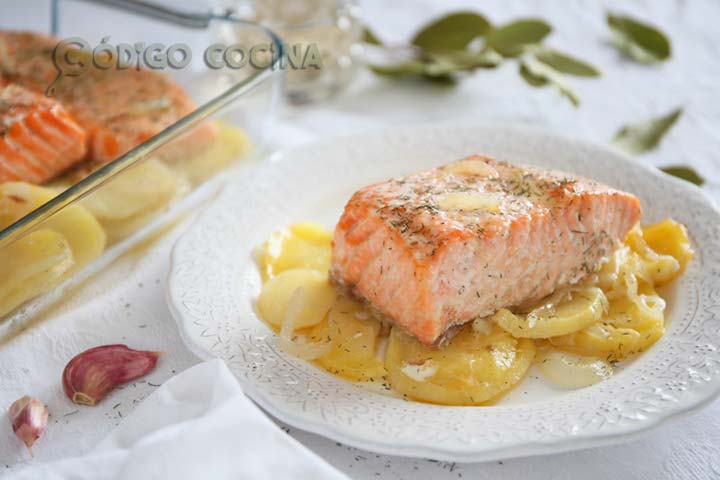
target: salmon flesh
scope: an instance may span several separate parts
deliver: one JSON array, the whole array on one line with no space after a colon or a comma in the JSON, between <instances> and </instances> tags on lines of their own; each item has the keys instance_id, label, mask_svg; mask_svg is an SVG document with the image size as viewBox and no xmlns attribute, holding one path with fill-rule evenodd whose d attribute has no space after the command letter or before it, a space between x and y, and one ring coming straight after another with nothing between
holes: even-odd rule
<instances>
[{"instance_id":1,"label":"salmon flesh","mask_svg":"<svg viewBox=\"0 0 720 480\"><path fill-rule=\"evenodd\" d=\"M69 115L61 105L54 100L15 85L0 86L0 182L15 181L25 181L36 184L44 183L64 171L77 162L85 158L87 151L87 143L86 132Z\"/></svg>"},{"instance_id":2,"label":"salmon flesh","mask_svg":"<svg viewBox=\"0 0 720 480\"><path fill-rule=\"evenodd\" d=\"M58 101L87 133L87 161L76 170L80 178L98 167L108 163L157 134L194 110L196 105L184 89L169 77L157 71L131 68L88 69L82 75L65 77L55 82L58 72L53 63L53 50L59 39L32 32L0 31L0 86L14 84L38 93L44 93L53 84L53 98ZM170 160L196 155L209 149L217 139L217 130L214 124L205 122L164 147L154 154Z\"/></svg>"},{"instance_id":3,"label":"salmon flesh","mask_svg":"<svg viewBox=\"0 0 720 480\"><path fill-rule=\"evenodd\" d=\"M438 345L454 327L502 309L541 299L561 287L577 283L596 271L641 217L640 201L633 195L578 176L526 166L518 166L481 156L473 156L445 166L368 186L355 193L347 204L334 233L330 276L333 283L354 297L364 300L425 345Z\"/></svg>"}]
</instances>

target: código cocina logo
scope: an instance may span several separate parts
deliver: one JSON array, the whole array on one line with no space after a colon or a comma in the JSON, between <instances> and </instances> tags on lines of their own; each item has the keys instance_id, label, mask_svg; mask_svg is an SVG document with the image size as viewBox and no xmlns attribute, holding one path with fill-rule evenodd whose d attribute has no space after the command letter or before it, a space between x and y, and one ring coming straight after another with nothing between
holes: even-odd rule
<instances>
[{"instance_id":1,"label":"c\u00f3digo cocina logo","mask_svg":"<svg viewBox=\"0 0 720 480\"><path fill-rule=\"evenodd\" d=\"M46 91L46 95L52 96L58 83L64 78L78 77L93 69L102 70L151 69L149 70L180 69L187 67L193 59L193 52L189 45L182 43L175 43L167 45L158 42L150 43L141 42L112 44L109 37L103 38L99 45L93 46L81 37L70 37L59 42L53 49L53 62L58 74ZM202 57L206 67L217 71L224 68L236 70L248 67L260 70L269 68L302 70L307 69L319 70L323 68L323 60L318 45L314 43L285 45L285 55L278 52L275 45L270 43L259 43L250 45L214 43L205 48Z\"/></svg>"}]
</instances>

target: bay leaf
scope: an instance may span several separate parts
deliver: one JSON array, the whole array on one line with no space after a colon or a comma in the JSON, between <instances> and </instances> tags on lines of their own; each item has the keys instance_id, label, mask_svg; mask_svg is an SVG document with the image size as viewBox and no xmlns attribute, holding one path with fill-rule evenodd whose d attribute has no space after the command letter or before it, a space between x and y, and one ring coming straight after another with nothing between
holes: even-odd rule
<instances>
[{"instance_id":1,"label":"bay leaf","mask_svg":"<svg viewBox=\"0 0 720 480\"><path fill-rule=\"evenodd\" d=\"M529 45L539 43L552 31L552 27L542 20L529 18L518 20L509 23L494 29L486 35L486 46L496 51L506 57L514 57L520 55L525 47Z\"/></svg>"},{"instance_id":2,"label":"bay leaf","mask_svg":"<svg viewBox=\"0 0 720 480\"><path fill-rule=\"evenodd\" d=\"M393 77L397 77L413 75L421 75L425 73L425 67L424 63L418 60L410 60L399 63L390 65L369 65L370 69L375 73L379 75Z\"/></svg>"},{"instance_id":3,"label":"bay leaf","mask_svg":"<svg viewBox=\"0 0 720 480\"><path fill-rule=\"evenodd\" d=\"M641 22L630 17L607 13L607 23L613 35L613 45L626 56L638 62L648 64L660 62L668 59L671 55L671 43L664 33L652 26Z\"/></svg>"},{"instance_id":4,"label":"bay leaf","mask_svg":"<svg viewBox=\"0 0 720 480\"><path fill-rule=\"evenodd\" d=\"M562 96L566 97L575 107L579 106L579 99L575 93L567 83L565 77L559 72L548 65L533 58L526 58L521 60L520 65L520 74L525 81L529 84L536 87L541 87L547 85L551 85L555 86Z\"/></svg>"},{"instance_id":5,"label":"bay leaf","mask_svg":"<svg viewBox=\"0 0 720 480\"><path fill-rule=\"evenodd\" d=\"M545 77L539 76L530 71L524 63L521 63L519 67L519 72L521 76L530 86L537 87L541 87L546 86L549 82Z\"/></svg>"},{"instance_id":6,"label":"bay leaf","mask_svg":"<svg viewBox=\"0 0 720 480\"><path fill-rule=\"evenodd\" d=\"M705 179L693 169L691 167L683 165L679 165L677 166L673 166L663 167L659 168L664 172L692 183L698 186L702 186L705 182Z\"/></svg>"},{"instance_id":7,"label":"bay leaf","mask_svg":"<svg viewBox=\"0 0 720 480\"><path fill-rule=\"evenodd\" d=\"M373 45L382 46L383 43L369 28L365 27L362 34L362 42Z\"/></svg>"},{"instance_id":8,"label":"bay leaf","mask_svg":"<svg viewBox=\"0 0 720 480\"><path fill-rule=\"evenodd\" d=\"M430 58L439 59L454 64L457 70L469 70L477 68L494 68L500 65L503 61L503 57L493 50L487 49L478 52L471 52L467 51L451 52L431 54Z\"/></svg>"},{"instance_id":9,"label":"bay leaf","mask_svg":"<svg viewBox=\"0 0 720 480\"><path fill-rule=\"evenodd\" d=\"M682 108L679 108L665 115L634 124L628 125L623 127L617 132L612 141L615 146L631 154L641 154L653 149L658 145L663 137L675 123L682 114Z\"/></svg>"},{"instance_id":10,"label":"bay leaf","mask_svg":"<svg viewBox=\"0 0 720 480\"><path fill-rule=\"evenodd\" d=\"M482 15L472 12L456 12L442 17L430 23L417 32L411 42L427 52L436 52L463 51L473 40L486 34L491 28L489 21Z\"/></svg>"},{"instance_id":11,"label":"bay leaf","mask_svg":"<svg viewBox=\"0 0 720 480\"><path fill-rule=\"evenodd\" d=\"M539 46L533 49L533 53L537 59L559 72L569 75L584 77L599 77L601 74L599 70L590 64L554 49Z\"/></svg>"}]
</instances>

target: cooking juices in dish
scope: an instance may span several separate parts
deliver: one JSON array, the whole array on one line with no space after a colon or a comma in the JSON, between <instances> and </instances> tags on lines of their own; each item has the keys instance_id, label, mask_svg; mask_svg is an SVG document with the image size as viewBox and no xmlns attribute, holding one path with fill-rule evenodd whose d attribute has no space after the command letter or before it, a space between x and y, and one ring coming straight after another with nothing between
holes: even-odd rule
<instances>
[{"instance_id":1,"label":"cooking juices in dish","mask_svg":"<svg viewBox=\"0 0 720 480\"><path fill-rule=\"evenodd\" d=\"M89 69L81 76L65 78L54 86L52 98L44 94L57 75L52 58L53 49L57 42L55 38L28 32L0 32L0 231L20 219L93 171L132 149L191 112L195 106L188 94L170 78L159 72L133 69ZM122 173L78 204L66 207L28 235L0 250L0 318L24 302L48 290L100 255L108 245L127 237L168 207L170 203L250 149L250 142L242 131L220 122L206 122L161 149L150 158Z\"/></svg>"},{"instance_id":2,"label":"cooking juices in dish","mask_svg":"<svg viewBox=\"0 0 720 480\"><path fill-rule=\"evenodd\" d=\"M280 347L349 380L378 382L410 399L449 405L480 405L495 401L519 382L534 362L549 380L566 387L588 386L612 375L613 364L639 354L663 336L665 302L655 289L679 275L693 254L684 227L670 220L640 228L641 205L634 196L577 176L494 161L486 157L475 156L435 169L362 188L351 198L333 234L319 226L301 223L275 233L258 252L264 283L256 305L260 316L280 333Z\"/></svg>"}]
</instances>

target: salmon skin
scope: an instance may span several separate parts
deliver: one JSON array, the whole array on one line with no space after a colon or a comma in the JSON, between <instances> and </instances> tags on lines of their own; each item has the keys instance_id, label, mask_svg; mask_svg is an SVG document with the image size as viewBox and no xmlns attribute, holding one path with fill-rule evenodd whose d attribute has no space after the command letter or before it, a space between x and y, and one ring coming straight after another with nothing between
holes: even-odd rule
<instances>
[{"instance_id":1,"label":"salmon skin","mask_svg":"<svg viewBox=\"0 0 720 480\"><path fill-rule=\"evenodd\" d=\"M330 277L334 284L351 295L367 302L425 345L439 345L454 327L504 308L539 300L561 287L577 283L596 271L641 217L641 206L635 196L578 176L526 166L516 166L481 156L473 156L442 167L366 187L355 193L347 204L334 232Z\"/></svg>"},{"instance_id":2,"label":"salmon skin","mask_svg":"<svg viewBox=\"0 0 720 480\"><path fill-rule=\"evenodd\" d=\"M106 70L90 68L81 75L63 78L55 83L57 72L52 59L53 51L58 39L36 33L6 31L0 33L0 84L14 83L42 94L53 83L53 96L88 133L88 163L77 170L81 176L115 159L166 128L195 109L195 104L182 87L164 74L148 70L110 68ZM170 160L199 153L213 145L217 138L215 125L206 122L164 147L156 154Z\"/></svg>"},{"instance_id":3,"label":"salmon skin","mask_svg":"<svg viewBox=\"0 0 720 480\"><path fill-rule=\"evenodd\" d=\"M15 85L9 85L4 87L0 86L0 182L15 181L24 181L36 184L44 183L85 158L87 150L86 143L86 133L68 114L61 105L54 100Z\"/></svg>"}]
</instances>

